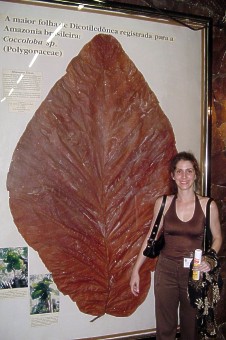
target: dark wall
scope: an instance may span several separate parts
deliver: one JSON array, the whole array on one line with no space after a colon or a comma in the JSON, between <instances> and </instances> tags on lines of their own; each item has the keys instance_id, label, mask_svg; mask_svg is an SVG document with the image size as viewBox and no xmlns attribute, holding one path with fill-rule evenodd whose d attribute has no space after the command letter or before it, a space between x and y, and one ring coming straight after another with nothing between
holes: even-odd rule
<instances>
[{"instance_id":1,"label":"dark wall","mask_svg":"<svg viewBox=\"0 0 226 340\"><path fill-rule=\"evenodd\" d=\"M167 10L200 16L211 17L213 21L212 50L212 137L211 160L211 195L216 201L219 207L221 218L221 222L224 239L223 245L220 254L222 269L222 274L224 281L224 286L221 299L217 308L217 321L223 332L226 339L226 263L225 259L226 255L226 171L226 0L145 0L125 0L123 1L117 0L121 3L137 5Z\"/></svg>"}]
</instances>

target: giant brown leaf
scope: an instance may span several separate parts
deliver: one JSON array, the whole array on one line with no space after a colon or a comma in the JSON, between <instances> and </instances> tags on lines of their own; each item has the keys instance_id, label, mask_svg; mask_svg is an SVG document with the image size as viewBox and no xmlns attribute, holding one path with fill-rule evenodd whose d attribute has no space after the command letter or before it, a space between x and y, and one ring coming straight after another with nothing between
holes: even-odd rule
<instances>
[{"instance_id":1,"label":"giant brown leaf","mask_svg":"<svg viewBox=\"0 0 226 340\"><path fill-rule=\"evenodd\" d=\"M82 312L97 316L107 313L116 316L127 316L133 313L144 300L150 287L150 270L154 269L155 261L147 260L141 270L141 285L139 297L134 297L130 291L129 283L132 267L151 222L153 203L157 196L168 191L168 161L176 151L174 136L171 125L159 105L156 97L140 73L114 37L100 34L95 36L68 65L67 72L53 87L27 126L14 152L7 181L10 199L10 207L16 226L29 245L35 249L53 276L55 282L62 293L68 294Z\"/></svg>"}]
</instances>

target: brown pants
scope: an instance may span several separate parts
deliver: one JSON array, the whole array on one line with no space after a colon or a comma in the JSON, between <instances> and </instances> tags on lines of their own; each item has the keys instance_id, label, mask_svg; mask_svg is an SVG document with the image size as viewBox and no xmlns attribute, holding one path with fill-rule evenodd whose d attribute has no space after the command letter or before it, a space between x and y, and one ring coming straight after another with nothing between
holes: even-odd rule
<instances>
[{"instance_id":1,"label":"brown pants","mask_svg":"<svg viewBox=\"0 0 226 340\"><path fill-rule=\"evenodd\" d=\"M191 306L187 296L188 273L190 269L186 268L183 268L183 261L175 261L165 258L160 254L155 273L155 282L154 286L155 298L156 322L157 332L156 340L175 340L178 323L178 306L179 308L179 313L181 340L197 340L196 321L196 309Z\"/></svg>"}]
</instances>

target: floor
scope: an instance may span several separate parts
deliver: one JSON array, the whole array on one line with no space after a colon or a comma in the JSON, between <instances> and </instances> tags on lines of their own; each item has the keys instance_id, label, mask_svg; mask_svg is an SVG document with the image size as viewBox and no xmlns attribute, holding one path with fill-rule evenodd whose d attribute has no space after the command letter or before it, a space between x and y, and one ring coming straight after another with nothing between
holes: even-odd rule
<instances>
[{"instance_id":1,"label":"floor","mask_svg":"<svg viewBox=\"0 0 226 340\"><path fill-rule=\"evenodd\" d=\"M151 336L145 335L143 336L134 338L132 337L127 340L144 340L142 339L149 340L155 340L156 338L155 336ZM175 340L180 339L180 335L181 334L177 333Z\"/></svg>"}]
</instances>

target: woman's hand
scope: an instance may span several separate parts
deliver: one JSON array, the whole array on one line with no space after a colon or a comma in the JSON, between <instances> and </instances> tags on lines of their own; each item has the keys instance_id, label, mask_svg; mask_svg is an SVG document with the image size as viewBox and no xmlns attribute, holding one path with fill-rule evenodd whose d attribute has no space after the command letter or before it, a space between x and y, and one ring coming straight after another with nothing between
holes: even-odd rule
<instances>
[{"instance_id":1,"label":"woman's hand","mask_svg":"<svg viewBox=\"0 0 226 340\"><path fill-rule=\"evenodd\" d=\"M211 269L211 267L209 263L205 260L205 256L201 258L203 259L202 260L200 264L193 267L193 270L202 272L206 272L205 273L210 271Z\"/></svg>"},{"instance_id":2,"label":"woman's hand","mask_svg":"<svg viewBox=\"0 0 226 340\"><path fill-rule=\"evenodd\" d=\"M134 296L138 296L139 292L139 284L140 280L139 273L137 271L133 271L131 277L130 282L131 292L132 292Z\"/></svg>"}]
</instances>

